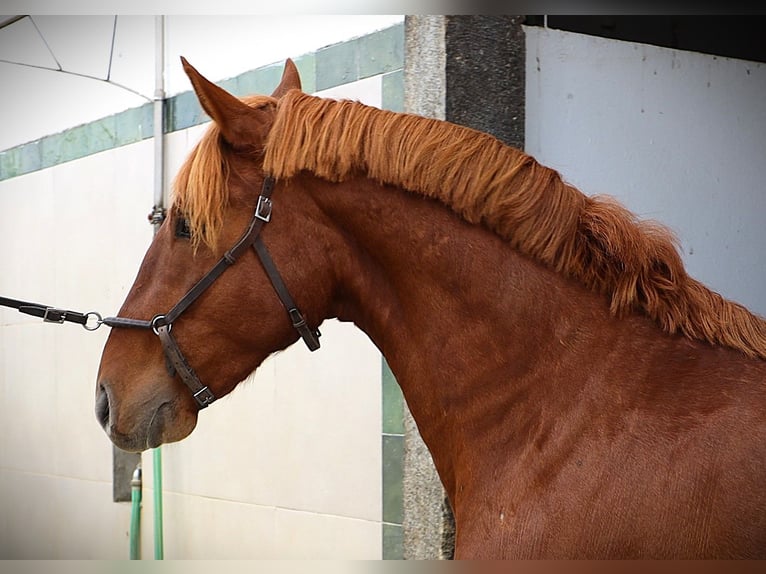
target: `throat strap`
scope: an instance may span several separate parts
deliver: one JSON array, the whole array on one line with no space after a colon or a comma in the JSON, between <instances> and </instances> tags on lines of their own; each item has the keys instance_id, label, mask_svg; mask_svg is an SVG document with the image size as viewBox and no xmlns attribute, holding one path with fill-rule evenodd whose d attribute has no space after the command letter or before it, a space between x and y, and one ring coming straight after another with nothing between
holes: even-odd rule
<instances>
[{"instance_id":1,"label":"throat strap","mask_svg":"<svg viewBox=\"0 0 766 574\"><path fill-rule=\"evenodd\" d=\"M310 351L315 351L321 346L318 339L321 334L318 329L314 329L310 328L302 312L298 309L272 259L265 245L259 236L253 242L254 249L261 263L269 278L274 289L283 305L287 311L293 326L302 338Z\"/></svg>"}]
</instances>

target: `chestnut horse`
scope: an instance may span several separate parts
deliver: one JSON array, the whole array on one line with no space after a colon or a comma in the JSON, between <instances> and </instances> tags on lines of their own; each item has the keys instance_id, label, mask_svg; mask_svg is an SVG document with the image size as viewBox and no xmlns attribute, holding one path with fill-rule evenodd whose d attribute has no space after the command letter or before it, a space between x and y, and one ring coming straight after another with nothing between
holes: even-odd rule
<instances>
[{"instance_id":1,"label":"chestnut horse","mask_svg":"<svg viewBox=\"0 0 766 574\"><path fill-rule=\"evenodd\" d=\"M353 322L371 338L389 363L433 459L452 506L456 524L456 558L766 558L766 321L703 286L686 273L671 234L658 224L639 221L613 199L586 196L563 181L557 172L486 134L445 122L302 94L298 72L289 59L274 94L239 99L210 82L182 60L199 100L213 122L177 175L172 209L149 249L127 297L103 351L96 392L96 416L117 447L137 451L185 438L194 429L200 408L231 391L269 356L303 337L310 342L324 318ZM191 289L212 267L225 269L199 287ZM278 282L299 309L288 314ZM271 271L256 248L270 252Z\"/></svg>"}]
</instances>

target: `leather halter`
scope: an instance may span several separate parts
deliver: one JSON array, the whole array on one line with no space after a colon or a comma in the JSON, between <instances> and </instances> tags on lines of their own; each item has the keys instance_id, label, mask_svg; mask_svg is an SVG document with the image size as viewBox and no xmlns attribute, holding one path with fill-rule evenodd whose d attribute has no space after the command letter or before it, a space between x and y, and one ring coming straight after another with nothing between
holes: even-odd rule
<instances>
[{"instance_id":1,"label":"leather halter","mask_svg":"<svg viewBox=\"0 0 766 574\"><path fill-rule=\"evenodd\" d=\"M319 339L320 331L309 327L304 316L297 307L274 263L266 247L259 236L264 225L270 221L272 209L271 196L275 182L273 177L267 176L264 180L263 185L252 220L244 234L223 256L210 271L197 282L167 313L158 315L148 321L122 317L107 317L101 322L111 327L121 327L151 329L159 338L162 343L167 362L167 368L171 375L178 374L191 391L201 410L217 399L208 387L202 383L199 377L186 359L171 332L174 321L204 292L210 287L227 268L234 264L247 249L252 246L270 280L275 291L285 308L293 326L303 339L309 350L314 351L320 347Z\"/></svg>"}]
</instances>

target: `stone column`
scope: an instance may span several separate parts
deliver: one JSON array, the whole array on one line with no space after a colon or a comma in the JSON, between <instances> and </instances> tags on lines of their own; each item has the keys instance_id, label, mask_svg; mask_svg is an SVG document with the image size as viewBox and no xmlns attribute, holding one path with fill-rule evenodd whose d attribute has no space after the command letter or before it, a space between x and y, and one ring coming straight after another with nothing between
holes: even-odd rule
<instances>
[{"instance_id":1,"label":"stone column","mask_svg":"<svg viewBox=\"0 0 766 574\"><path fill-rule=\"evenodd\" d=\"M461 16L423 15L405 16L404 106L407 112L449 121L489 133L508 144L524 149L525 42L521 16ZM403 509L404 559L451 559L454 551L454 520L429 452L422 440L410 412L405 408Z\"/></svg>"}]
</instances>

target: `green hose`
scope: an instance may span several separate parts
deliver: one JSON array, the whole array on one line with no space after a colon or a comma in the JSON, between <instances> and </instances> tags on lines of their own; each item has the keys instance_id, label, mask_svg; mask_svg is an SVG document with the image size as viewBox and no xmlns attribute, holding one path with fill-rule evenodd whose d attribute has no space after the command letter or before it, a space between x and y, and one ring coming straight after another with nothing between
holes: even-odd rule
<instances>
[{"instance_id":1,"label":"green hose","mask_svg":"<svg viewBox=\"0 0 766 574\"><path fill-rule=\"evenodd\" d=\"M162 460L160 446L153 450L153 466L154 488L154 554L155 560L164 560L163 528L162 477Z\"/></svg>"},{"instance_id":2,"label":"green hose","mask_svg":"<svg viewBox=\"0 0 766 574\"><path fill-rule=\"evenodd\" d=\"M134 471L131 483L131 517L129 539L130 537L130 560L140 560L140 521L142 494L142 486L141 467L140 462Z\"/></svg>"}]
</instances>

